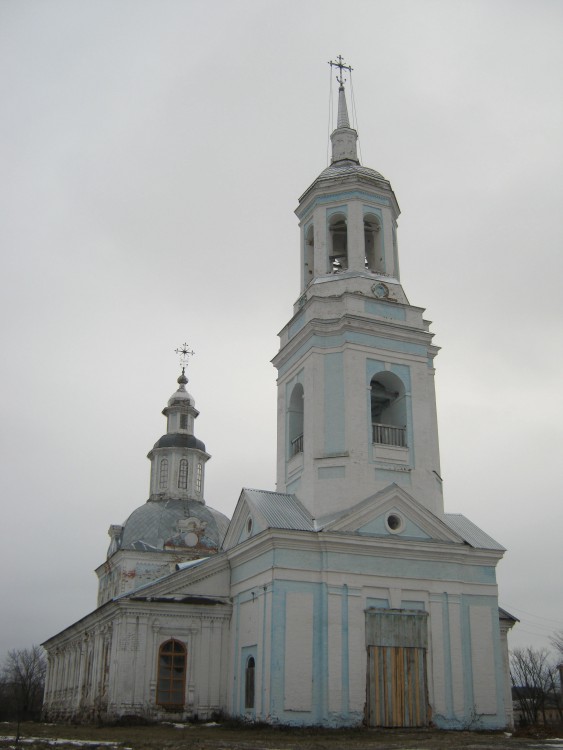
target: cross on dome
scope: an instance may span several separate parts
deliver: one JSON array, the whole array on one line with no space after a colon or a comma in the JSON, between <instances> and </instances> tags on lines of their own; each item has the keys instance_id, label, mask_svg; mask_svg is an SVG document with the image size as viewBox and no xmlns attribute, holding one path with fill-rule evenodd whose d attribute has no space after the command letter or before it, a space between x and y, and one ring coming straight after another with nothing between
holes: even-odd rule
<instances>
[{"instance_id":1,"label":"cross on dome","mask_svg":"<svg viewBox=\"0 0 563 750\"><path fill-rule=\"evenodd\" d=\"M189 357L194 355L196 353L194 351L189 349L189 345L185 342L180 347L175 349L175 353L179 356L180 364L182 371L182 375L185 375L185 370L188 365Z\"/></svg>"},{"instance_id":2,"label":"cross on dome","mask_svg":"<svg viewBox=\"0 0 563 750\"><path fill-rule=\"evenodd\" d=\"M335 76L337 81L342 89L346 81L343 77L343 70L347 70L351 73L353 69L352 67L344 64L344 58L340 55L337 56L337 62L329 61L329 66L339 68L339 75Z\"/></svg>"}]
</instances>

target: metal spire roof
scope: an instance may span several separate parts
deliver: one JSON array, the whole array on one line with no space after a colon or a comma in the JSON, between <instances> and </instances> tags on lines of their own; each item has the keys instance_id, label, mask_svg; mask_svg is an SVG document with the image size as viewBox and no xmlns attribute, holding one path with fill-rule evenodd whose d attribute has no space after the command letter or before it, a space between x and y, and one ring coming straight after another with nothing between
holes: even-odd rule
<instances>
[{"instance_id":1,"label":"metal spire roof","mask_svg":"<svg viewBox=\"0 0 563 750\"><path fill-rule=\"evenodd\" d=\"M342 84L339 88L338 108L337 125L337 129L342 128L350 128L350 125L348 113L344 86Z\"/></svg>"}]
</instances>

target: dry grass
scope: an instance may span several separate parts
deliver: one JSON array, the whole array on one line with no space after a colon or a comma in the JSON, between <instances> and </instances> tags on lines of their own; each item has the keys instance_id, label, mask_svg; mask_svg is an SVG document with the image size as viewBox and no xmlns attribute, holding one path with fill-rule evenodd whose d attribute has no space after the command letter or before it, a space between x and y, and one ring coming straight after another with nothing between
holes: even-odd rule
<instances>
[{"instance_id":1,"label":"dry grass","mask_svg":"<svg viewBox=\"0 0 563 750\"><path fill-rule=\"evenodd\" d=\"M469 750L496 750L508 748L515 750L544 747L563 748L563 741L556 743L534 733L508 737L504 733L424 731L416 730L356 730L296 729L230 724L211 726L191 724L183 728L167 725L97 727L28 723L21 726L22 739L19 746L24 750L44 750L53 745L48 741L57 740L56 747L60 750L77 750L77 741L88 742L88 750L182 750L348 750L448 750L452 748L465 748ZM13 747L16 728L15 724L0 724L0 748ZM112 748L102 743L115 743Z\"/></svg>"}]
</instances>

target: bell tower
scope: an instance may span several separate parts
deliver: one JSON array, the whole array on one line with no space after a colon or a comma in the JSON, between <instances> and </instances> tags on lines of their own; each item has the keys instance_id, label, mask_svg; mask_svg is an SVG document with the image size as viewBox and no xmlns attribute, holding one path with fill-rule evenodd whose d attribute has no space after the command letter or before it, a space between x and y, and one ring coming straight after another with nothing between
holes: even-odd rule
<instances>
[{"instance_id":1,"label":"bell tower","mask_svg":"<svg viewBox=\"0 0 563 750\"><path fill-rule=\"evenodd\" d=\"M303 193L296 210L300 228L301 291L290 320L280 333L280 349L273 362L278 371L277 492L295 493L316 519L345 510L395 482L436 515L443 514L434 381L434 358L438 352L421 308L410 305L400 282L397 236L398 203L389 181L376 171L360 164L357 153L357 132L349 123L344 74L352 71L339 56L337 63L329 63L338 69L338 127L331 134L332 162Z\"/></svg>"}]
</instances>

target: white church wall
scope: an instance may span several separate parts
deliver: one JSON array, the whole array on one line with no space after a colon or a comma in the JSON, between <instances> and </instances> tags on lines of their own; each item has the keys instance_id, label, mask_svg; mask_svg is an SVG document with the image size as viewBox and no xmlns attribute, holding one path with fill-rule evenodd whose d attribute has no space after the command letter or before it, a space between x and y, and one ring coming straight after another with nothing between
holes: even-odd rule
<instances>
[{"instance_id":1,"label":"white church wall","mask_svg":"<svg viewBox=\"0 0 563 750\"><path fill-rule=\"evenodd\" d=\"M186 719L192 717L209 718L214 714L225 710L227 696L224 675L228 669L230 607L219 606L219 611L203 606L184 607L180 604L160 603L155 607L148 603L122 601L103 612L95 612L73 627L53 638L47 643L50 661L49 678L45 698L45 717L56 720L109 720L131 715L154 719ZM187 668L184 707L170 712L156 704L159 646L172 638L180 641L187 648Z\"/></svg>"},{"instance_id":2,"label":"white church wall","mask_svg":"<svg viewBox=\"0 0 563 750\"><path fill-rule=\"evenodd\" d=\"M315 678L313 670L313 647L314 633L313 612L314 608L313 593L308 591L287 591L285 605L286 619L283 649L284 653L284 711L311 711L313 699L313 685Z\"/></svg>"},{"instance_id":3,"label":"white church wall","mask_svg":"<svg viewBox=\"0 0 563 750\"><path fill-rule=\"evenodd\" d=\"M261 692L255 706L256 718L288 724L357 725L363 721L366 696L366 670L365 613L371 606L429 612L427 659L429 695L433 723L444 728L500 728L505 726L504 697L504 678L498 622L496 588L491 566L482 564L481 553L472 554L468 548L453 547L449 556L443 547L434 560L402 549L399 560L390 548L349 549L334 547L326 534L304 535L299 544L276 544L274 573L269 555L248 557L238 566L236 559L231 560L238 599L247 599L233 614L233 629L240 628L239 640L233 644L240 674L242 649L256 642L257 670L271 687L271 693ZM229 709L234 715L243 715L240 696L234 696ZM479 643L485 636L491 645L481 654ZM255 592L266 585L269 599ZM484 675L490 687L482 691ZM267 629L269 643L262 640Z\"/></svg>"}]
</instances>

